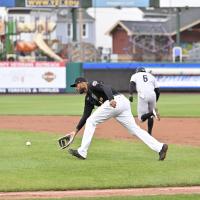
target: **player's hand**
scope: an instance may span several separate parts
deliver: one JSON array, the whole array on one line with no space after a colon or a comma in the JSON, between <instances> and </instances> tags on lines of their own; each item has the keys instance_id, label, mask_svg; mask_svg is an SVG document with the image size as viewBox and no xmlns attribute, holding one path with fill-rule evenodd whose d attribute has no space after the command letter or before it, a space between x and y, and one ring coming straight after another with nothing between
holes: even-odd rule
<instances>
[{"instance_id":1,"label":"player's hand","mask_svg":"<svg viewBox=\"0 0 200 200\"><path fill-rule=\"evenodd\" d=\"M114 108L116 108L116 102L113 98L110 102L110 106Z\"/></svg>"},{"instance_id":2,"label":"player's hand","mask_svg":"<svg viewBox=\"0 0 200 200\"><path fill-rule=\"evenodd\" d=\"M129 101L132 102L133 102L133 96L131 94L129 97Z\"/></svg>"},{"instance_id":3,"label":"player's hand","mask_svg":"<svg viewBox=\"0 0 200 200\"><path fill-rule=\"evenodd\" d=\"M76 132L74 131L70 132L72 133L67 134L63 137L59 138L58 141L59 145L61 148L62 149L66 148L72 144L76 135Z\"/></svg>"},{"instance_id":4,"label":"player's hand","mask_svg":"<svg viewBox=\"0 0 200 200\"><path fill-rule=\"evenodd\" d=\"M76 135L76 131L72 131L71 133L70 131L70 134L73 138L73 140Z\"/></svg>"}]
</instances>

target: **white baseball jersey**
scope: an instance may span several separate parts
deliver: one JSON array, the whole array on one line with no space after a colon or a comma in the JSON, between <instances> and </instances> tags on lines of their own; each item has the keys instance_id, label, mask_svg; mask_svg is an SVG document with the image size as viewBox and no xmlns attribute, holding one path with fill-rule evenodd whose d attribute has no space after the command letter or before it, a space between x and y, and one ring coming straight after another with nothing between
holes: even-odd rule
<instances>
[{"instance_id":1,"label":"white baseball jersey","mask_svg":"<svg viewBox=\"0 0 200 200\"><path fill-rule=\"evenodd\" d=\"M158 88L157 82L154 76L147 72L141 72L133 74L130 80L131 81L135 82L136 84L136 89L139 95L139 96L144 97L150 95L151 93L155 93L154 90L156 88Z\"/></svg>"},{"instance_id":2,"label":"white baseball jersey","mask_svg":"<svg viewBox=\"0 0 200 200\"><path fill-rule=\"evenodd\" d=\"M156 80L154 76L147 72L139 72L134 74L133 74L130 80L130 82L132 81L136 83L136 88L138 95L138 104L137 109L138 115L138 119L141 120L141 116L144 114L151 112L156 106L156 95L154 89L159 87Z\"/></svg>"}]
</instances>

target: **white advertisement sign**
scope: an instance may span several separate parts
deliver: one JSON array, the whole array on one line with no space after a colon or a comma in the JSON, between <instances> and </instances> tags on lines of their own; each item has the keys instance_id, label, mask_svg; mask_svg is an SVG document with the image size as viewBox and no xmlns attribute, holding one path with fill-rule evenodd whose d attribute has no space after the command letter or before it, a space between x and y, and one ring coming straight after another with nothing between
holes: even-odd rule
<instances>
[{"instance_id":1,"label":"white advertisement sign","mask_svg":"<svg viewBox=\"0 0 200 200\"><path fill-rule=\"evenodd\" d=\"M200 88L200 76L168 76L164 75L162 76L156 76L157 81L160 88Z\"/></svg>"},{"instance_id":2,"label":"white advertisement sign","mask_svg":"<svg viewBox=\"0 0 200 200\"><path fill-rule=\"evenodd\" d=\"M167 67L159 68L146 68L147 72L149 72L153 74L156 78L161 89L162 88L200 88L200 67L194 67L196 68L188 67L184 67L184 64L183 67L173 68L165 68Z\"/></svg>"},{"instance_id":3,"label":"white advertisement sign","mask_svg":"<svg viewBox=\"0 0 200 200\"><path fill-rule=\"evenodd\" d=\"M33 87L40 88L65 88L66 86L65 72L65 68L58 68L54 67L50 68L46 67L44 68L36 67L38 68L13 67L11 68L0 68L0 88L35 88Z\"/></svg>"},{"instance_id":4,"label":"white advertisement sign","mask_svg":"<svg viewBox=\"0 0 200 200\"><path fill-rule=\"evenodd\" d=\"M18 63L12 64L6 63L4 64L0 63L0 88L2 92L5 89L12 93L16 91L23 92L28 92L30 91L25 89L29 89L34 88L36 93L39 89L43 89L41 91L47 92L48 90L46 89L52 89L48 91L51 92L51 90L56 92L58 90L52 90L55 89L65 89L66 87L66 71L65 66L64 66L57 64L52 65L52 63L29 63L25 66L26 65Z\"/></svg>"}]
</instances>

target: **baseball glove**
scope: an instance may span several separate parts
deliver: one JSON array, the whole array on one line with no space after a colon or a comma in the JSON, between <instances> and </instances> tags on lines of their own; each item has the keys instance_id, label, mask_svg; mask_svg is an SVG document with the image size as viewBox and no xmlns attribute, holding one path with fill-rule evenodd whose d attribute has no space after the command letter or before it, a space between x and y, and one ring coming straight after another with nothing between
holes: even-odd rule
<instances>
[{"instance_id":1,"label":"baseball glove","mask_svg":"<svg viewBox=\"0 0 200 200\"><path fill-rule=\"evenodd\" d=\"M73 141L74 139L74 134L70 134L72 133L68 134L58 139L58 142L61 149L67 148Z\"/></svg>"}]
</instances>

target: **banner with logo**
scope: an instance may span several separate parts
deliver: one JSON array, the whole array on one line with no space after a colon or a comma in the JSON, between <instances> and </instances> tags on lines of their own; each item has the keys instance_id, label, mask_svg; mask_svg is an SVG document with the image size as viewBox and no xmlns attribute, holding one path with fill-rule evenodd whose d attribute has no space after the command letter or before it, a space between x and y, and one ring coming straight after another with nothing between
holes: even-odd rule
<instances>
[{"instance_id":1,"label":"banner with logo","mask_svg":"<svg viewBox=\"0 0 200 200\"><path fill-rule=\"evenodd\" d=\"M55 93L64 92L66 88L66 69L64 64L57 62L32 62L28 63L12 62L0 62L0 93Z\"/></svg>"}]
</instances>

